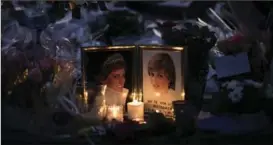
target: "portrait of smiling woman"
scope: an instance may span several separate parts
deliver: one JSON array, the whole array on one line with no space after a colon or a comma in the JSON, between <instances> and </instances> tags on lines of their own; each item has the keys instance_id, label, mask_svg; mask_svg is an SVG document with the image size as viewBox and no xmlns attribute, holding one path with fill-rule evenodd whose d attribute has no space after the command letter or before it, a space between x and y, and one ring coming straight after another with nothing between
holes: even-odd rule
<instances>
[{"instance_id":1,"label":"portrait of smiling woman","mask_svg":"<svg viewBox=\"0 0 273 145\"><path fill-rule=\"evenodd\" d=\"M175 67L173 61L171 57L168 53L158 53L154 55L153 55L149 61L148 64L148 73L152 86L156 93L163 94L173 94L175 89L175 78L176 76L175 71ZM170 95L170 97L173 97L175 95Z\"/></svg>"},{"instance_id":2,"label":"portrait of smiling woman","mask_svg":"<svg viewBox=\"0 0 273 145\"><path fill-rule=\"evenodd\" d=\"M126 105L126 101L128 96L132 89L133 84L132 78L132 74L133 70L132 69L133 55L133 51L130 49L122 49L120 48L116 50L104 48L97 49L87 49L84 53L84 65L85 75L84 79L86 83L86 88L88 92L89 102L90 106L97 105L101 104L102 100L105 100L106 105ZM101 89L101 86L106 86L105 93L103 97L98 95L98 88Z\"/></svg>"},{"instance_id":3,"label":"portrait of smiling woman","mask_svg":"<svg viewBox=\"0 0 273 145\"><path fill-rule=\"evenodd\" d=\"M102 66L100 76L100 81L102 85L106 85L105 97L107 106L108 105L124 105L126 101L126 98L128 93L128 89L124 88L125 83L126 79L125 77L126 71L126 64L124 59L122 55L118 53L117 53L108 57Z\"/></svg>"},{"instance_id":4,"label":"portrait of smiling woman","mask_svg":"<svg viewBox=\"0 0 273 145\"><path fill-rule=\"evenodd\" d=\"M143 85L143 97L146 111L159 111L167 117L172 117L172 101L180 100L181 98L182 85L181 66L181 51L173 51L161 49L148 49L142 51L142 55Z\"/></svg>"}]
</instances>

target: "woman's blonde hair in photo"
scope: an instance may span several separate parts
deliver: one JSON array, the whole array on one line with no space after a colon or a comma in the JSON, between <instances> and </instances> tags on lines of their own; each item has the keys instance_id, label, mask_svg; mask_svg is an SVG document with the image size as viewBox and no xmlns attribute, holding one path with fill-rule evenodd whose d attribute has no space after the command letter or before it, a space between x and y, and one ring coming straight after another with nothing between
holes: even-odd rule
<instances>
[{"instance_id":1,"label":"woman's blonde hair in photo","mask_svg":"<svg viewBox=\"0 0 273 145\"><path fill-rule=\"evenodd\" d=\"M174 63L171 57L168 53L158 53L154 55L153 55L149 61L148 64L148 73L150 76L151 72L158 72L163 70L170 83L169 84L169 89L171 89L175 90L175 84L176 76Z\"/></svg>"}]
</instances>

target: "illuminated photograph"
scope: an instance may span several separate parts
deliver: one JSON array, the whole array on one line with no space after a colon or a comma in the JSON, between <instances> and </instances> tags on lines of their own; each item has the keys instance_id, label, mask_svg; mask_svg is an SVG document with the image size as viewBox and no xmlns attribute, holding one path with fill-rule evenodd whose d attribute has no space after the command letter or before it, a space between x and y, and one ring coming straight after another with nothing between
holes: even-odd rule
<instances>
[{"instance_id":1,"label":"illuminated photograph","mask_svg":"<svg viewBox=\"0 0 273 145\"><path fill-rule=\"evenodd\" d=\"M107 48L101 48L99 49L86 49L84 52L84 58L83 62L84 66L84 74L83 79L88 89L89 94L88 95L89 97L96 96L96 91L94 91L94 95L89 93L96 88L103 85L107 87L104 93L104 98L106 105L125 105L127 97L132 90L133 86L133 79L132 81L133 73L133 67L132 63L134 62L133 58L133 49L125 48L124 49L120 48L113 49ZM93 99L97 99L102 100L102 99L93 97Z\"/></svg>"},{"instance_id":2,"label":"illuminated photograph","mask_svg":"<svg viewBox=\"0 0 273 145\"><path fill-rule=\"evenodd\" d=\"M182 72L183 68L182 61L182 54L181 50L171 49L159 49L153 48L155 49L142 49L142 59L143 93L143 97L145 105L146 111L159 111L165 116L172 116L172 101L180 100L184 98L182 98L181 93L184 91L183 86L183 77Z\"/></svg>"}]
</instances>

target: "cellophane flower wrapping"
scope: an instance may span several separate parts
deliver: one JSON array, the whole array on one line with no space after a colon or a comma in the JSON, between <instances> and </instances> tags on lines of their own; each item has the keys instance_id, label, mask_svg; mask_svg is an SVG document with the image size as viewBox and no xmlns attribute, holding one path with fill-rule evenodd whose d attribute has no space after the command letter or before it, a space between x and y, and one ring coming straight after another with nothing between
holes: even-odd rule
<instances>
[{"instance_id":1,"label":"cellophane flower wrapping","mask_svg":"<svg viewBox=\"0 0 273 145\"><path fill-rule=\"evenodd\" d=\"M95 32L96 29L91 30L88 24L95 21L88 21L73 19L71 13L68 12L63 19L50 24L38 35L36 30L25 27L19 24L17 20L12 20L4 26L4 31L2 31L2 46L1 50L2 54L2 79L2 100L4 104L3 114L5 119L3 122L9 127L15 129L19 129L36 134L53 135L60 129L60 125L64 125L75 116L80 115L79 106L76 105L76 86L81 75L81 60L80 56L81 52L81 44L93 44L100 45L104 43L94 41L93 33L99 34L105 32ZM33 10L28 9L30 11L33 15ZM21 120L19 123L15 121Z\"/></svg>"},{"instance_id":2,"label":"cellophane flower wrapping","mask_svg":"<svg viewBox=\"0 0 273 145\"><path fill-rule=\"evenodd\" d=\"M234 15L234 11L227 10L225 4L217 4L214 11L220 18L219 20L212 11L208 11L209 16L212 21L207 24L212 31L216 32L218 40L217 43L210 52L210 60L209 62L211 66L208 74L206 89L204 100L204 110L217 114L236 113L234 114L249 113L253 113L258 112L264 109L265 98L269 91L270 86L266 80L270 78L268 72L270 72L269 66L271 60L266 59L266 53L268 53L270 49L267 44L267 39L264 38L260 39L258 35L255 37L249 33L251 31L249 27L244 27L244 31L242 28L242 23L243 25L245 20L241 21ZM218 58L224 56L232 56L243 52L247 54L251 71L246 74L242 74L219 79L218 77L214 62ZM231 22L228 27L224 25L228 24L220 21L220 19L225 20L225 22ZM250 28L254 29L253 24ZM239 8L235 10L238 12ZM258 27L254 30L258 29Z\"/></svg>"}]
</instances>

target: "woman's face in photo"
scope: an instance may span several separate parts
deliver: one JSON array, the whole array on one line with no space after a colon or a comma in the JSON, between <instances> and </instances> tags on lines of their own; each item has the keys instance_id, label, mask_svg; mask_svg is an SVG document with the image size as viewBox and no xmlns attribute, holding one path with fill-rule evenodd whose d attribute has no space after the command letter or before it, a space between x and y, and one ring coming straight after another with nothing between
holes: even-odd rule
<instances>
[{"instance_id":1,"label":"woman's face in photo","mask_svg":"<svg viewBox=\"0 0 273 145\"><path fill-rule=\"evenodd\" d=\"M151 71L149 74L151 82L152 85L156 93L164 93L168 92L169 84L169 80L164 70L159 70L161 71Z\"/></svg>"},{"instance_id":2,"label":"woman's face in photo","mask_svg":"<svg viewBox=\"0 0 273 145\"><path fill-rule=\"evenodd\" d=\"M124 87L125 81L125 69L123 68L121 69L117 69L112 71L108 76L106 80L106 83L107 87L108 87L116 91L121 92L122 92Z\"/></svg>"}]
</instances>

